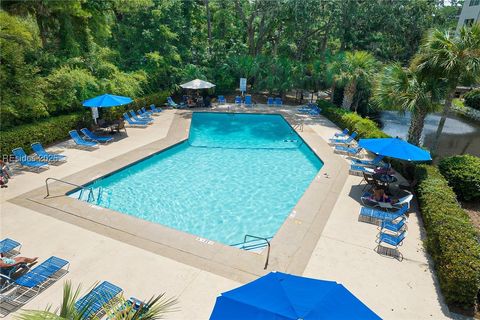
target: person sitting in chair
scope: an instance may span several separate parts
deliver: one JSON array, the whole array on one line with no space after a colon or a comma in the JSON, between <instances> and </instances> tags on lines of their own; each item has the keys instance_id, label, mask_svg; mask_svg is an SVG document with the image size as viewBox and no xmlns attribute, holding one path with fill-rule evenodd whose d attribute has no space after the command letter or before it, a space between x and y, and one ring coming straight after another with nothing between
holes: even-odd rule
<instances>
[{"instance_id":1,"label":"person sitting in chair","mask_svg":"<svg viewBox=\"0 0 480 320\"><path fill-rule=\"evenodd\" d=\"M9 258L5 257L1 257L0 260L0 268L9 268L14 267L21 264L30 264L35 262L39 258L37 257L33 258L21 257Z\"/></svg>"}]
</instances>

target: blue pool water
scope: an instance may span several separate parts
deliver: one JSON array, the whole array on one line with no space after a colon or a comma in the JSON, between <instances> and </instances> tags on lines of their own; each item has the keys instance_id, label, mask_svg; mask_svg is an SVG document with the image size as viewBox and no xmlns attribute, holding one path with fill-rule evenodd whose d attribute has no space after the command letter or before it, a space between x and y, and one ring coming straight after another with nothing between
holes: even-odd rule
<instances>
[{"instance_id":1,"label":"blue pool water","mask_svg":"<svg viewBox=\"0 0 480 320\"><path fill-rule=\"evenodd\" d=\"M229 245L242 242L245 234L272 238L323 165L303 141L280 115L229 114L221 113L193 113L189 140L108 176L95 181L88 186L94 188L95 199L89 200L97 205ZM70 195L79 198L79 191ZM82 195L82 200L88 200Z\"/></svg>"}]
</instances>

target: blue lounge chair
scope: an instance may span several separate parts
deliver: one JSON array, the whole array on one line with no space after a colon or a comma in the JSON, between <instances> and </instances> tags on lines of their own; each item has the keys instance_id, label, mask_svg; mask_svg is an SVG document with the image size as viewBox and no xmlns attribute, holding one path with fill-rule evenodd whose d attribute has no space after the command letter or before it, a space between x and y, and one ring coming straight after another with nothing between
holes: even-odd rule
<instances>
[{"instance_id":1,"label":"blue lounge chair","mask_svg":"<svg viewBox=\"0 0 480 320\"><path fill-rule=\"evenodd\" d=\"M235 99L235 104L242 104L242 100L240 96L236 96Z\"/></svg>"},{"instance_id":2,"label":"blue lounge chair","mask_svg":"<svg viewBox=\"0 0 480 320\"><path fill-rule=\"evenodd\" d=\"M161 108L157 108L153 103L152 105L151 103L150 108L153 113L161 113L163 110Z\"/></svg>"},{"instance_id":3,"label":"blue lounge chair","mask_svg":"<svg viewBox=\"0 0 480 320\"><path fill-rule=\"evenodd\" d=\"M247 107L251 107L252 105L252 99L251 95L247 95L246 94L244 103Z\"/></svg>"},{"instance_id":4,"label":"blue lounge chair","mask_svg":"<svg viewBox=\"0 0 480 320\"><path fill-rule=\"evenodd\" d=\"M4 274L0 274L0 277L5 280L4 288L9 287L13 287L18 289L12 292L8 289L8 295L4 297L10 301L20 301L25 303L38 294L42 290L42 285L55 279L55 278L63 276L68 271L69 263L68 261L54 256L51 257L18 278L14 279ZM64 274L57 275L62 269ZM22 288L21 292L16 291Z\"/></svg>"},{"instance_id":5,"label":"blue lounge chair","mask_svg":"<svg viewBox=\"0 0 480 320\"><path fill-rule=\"evenodd\" d=\"M313 109L309 106L303 106L298 108L297 107L297 111L301 113L306 113L310 111L311 110Z\"/></svg>"},{"instance_id":6,"label":"blue lounge chair","mask_svg":"<svg viewBox=\"0 0 480 320\"><path fill-rule=\"evenodd\" d=\"M383 243L387 244L393 247L396 249L403 244L403 240L405 239L407 232L406 230L405 230L398 235L394 235L387 233L380 232L378 239L379 246Z\"/></svg>"},{"instance_id":7,"label":"blue lounge chair","mask_svg":"<svg viewBox=\"0 0 480 320\"><path fill-rule=\"evenodd\" d=\"M93 148L98 147L98 146L97 142L89 141L85 141L79 134L76 130L71 130L69 133L74 142L79 146L89 148Z\"/></svg>"},{"instance_id":8,"label":"blue lounge chair","mask_svg":"<svg viewBox=\"0 0 480 320\"><path fill-rule=\"evenodd\" d=\"M338 144L335 148L334 152L337 153L348 154L346 155L352 156L357 155L361 152L362 148L360 147L351 147L339 145Z\"/></svg>"},{"instance_id":9,"label":"blue lounge chair","mask_svg":"<svg viewBox=\"0 0 480 320\"><path fill-rule=\"evenodd\" d=\"M129 110L129 113L132 118L137 121L143 121L148 123L152 123L153 121L153 119L149 117L147 117L137 116L137 115L133 110Z\"/></svg>"},{"instance_id":10,"label":"blue lounge chair","mask_svg":"<svg viewBox=\"0 0 480 320\"><path fill-rule=\"evenodd\" d=\"M360 209L359 220L360 221L376 224L378 225L382 223L382 221L393 221L399 218L404 216L408 210L408 206L404 204L398 211L394 212L388 212L372 208L363 207Z\"/></svg>"},{"instance_id":11,"label":"blue lounge chair","mask_svg":"<svg viewBox=\"0 0 480 320\"><path fill-rule=\"evenodd\" d=\"M273 106L274 104L274 98L272 97L268 97L267 100L267 105L269 106Z\"/></svg>"},{"instance_id":12,"label":"blue lounge chair","mask_svg":"<svg viewBox=\"0 0 480 320\"><path fill-rule=\"evenodd\" d=\"M280 106L283 105L283 102L281 98L280 97L276 97L274 102L276 106Z\"/></svg>"},{"instance_id":13,"label":"blue lounge chair","mask_svg":"<svg viewBox=\"0 0 480 320\"><path fill-rule=\"evenodd\" d=\"M143 115L148 115L150 117L154 115L156 115L152 112L145 109L147 108L143 107L138 110L137 111L137 112L142 114Z\"/></svg>"},{"instance_id":14,"label":"blue lounge chair","mask_svg":"<svg viewBox=\"0 0 480 320\"><path fill-rule=\"evenodd\" d=\"M383 221L382 222L380 226L381 227L381 231L382 233L386 230L390 231L396 234L403 231L407 228L407 221L408 221L406 217L402 217L399 221L395 222L387 220Z\"/></svg>"},{"instance_id":15,"label":"blue lounge chair","mask_svg":"<svg viewBox=\"0 0 480 320\"><path fill-rule=\"evenodd\" d=\"M113 141L113 137L107 136L98 136L96 135L88 129L87 128L83 128L80 130L84 135L84 136L91 140L101 143L107 143Z\"/></svg>"},{"instance_id":16,"label":"blue lounge chair","mask_svg":"<svg viewBox=\"0 0 480 320\"><path fill-rule=\"evenodd\" d=\"M15 148L17 149L12 150L12 152L15 157L22 166L31 168L35 168L38 170L42 169L40 168L48 167L48 163L40 161L29 160L29 159L25 152L22 148Z\"/></svg>"},{"instance_id":17,"label":"blue lounge chair","mask_svg":"<svg viewBox=\"0 0 480 320\"><path fill-rule=\"evenodd\" d=\"M382 161L382 159L385 157L382 155L378 155L372 160L368 160L352 159L352 163L353 165L370 166L378 167L379 166L385 166L385 165Z\"/></svg>"},{"instance_id":18,"label":"blue lounge chair","mask_svg":"<svg viewBox=\"0 0 480 320\"><path fill-rule=\"evenodd\" d=\"M218 102L218 104L225 104L226 102L226 100L224 96L223 95L219 95L217 100Z\"/></svg>"},{"instance_id":19,"label":"blue lounge chair","mask_svg":"<svg viewBox=\"0 0 480 320\"><path fill-rule=\"evenodd\" d=\"M320 115L321 111L321 109L317 108L313 108L313 109L307 112L307 114L312 116L316 116Z\"/></svg>"},{"instance_id":20,"label":"blue lounge chair","mask_svg":"<svg viewBox=\"0 0 480 320\"><path fill-rule=\"evenodd\" d=\"M330 143L333 144L351 144L354 139L358 135L357 132L353 132L348 138L344 139L339 139L333 138L329 139Z\"/></svg>"},{"instance_id":21,"label":"blue lounge chair","mask_svg":"<svg viewBox=\"0 0 480 320\"><path fill-rule=\"evenodd\" d=\"M31 144L32 149L36 154L39 158L40 160L48 162L53 162L64 161L66 160L66 156L58 154L52 153L47 152L43 147L40 142L36 142L36 143Z\"/></svg>"},{"instance_id":22,"label":"blue lounge chair","mask_svg":"<svg viewBox=\"0 0 480 320\"><path fill-rule=\"evenodd\" d=\"M334 136L335 138L339 138L347 136L349 131L348 128L345 128L342 132L338 133L338 132L334 134Z\"/></svg>"},{"instance_id":23,"label":"blue lounge chair","mask_svg":"<svg viewBox=\"0 0 480 320\"><path fill-rule=\"evenodd\" d=\"M82 319L89 319L103 310L104 307L118 296L122 291L122 289L106 281L104 281L94 288L87 294L78 300L75 304L75 308L80 315Z\"/></svg>"},{"instance_id":24,"label":"blue lounge chair","mask_svg":"<svg viewBox=\"0 0 480 320\"><path fill-rule=\"evenodd\" d=\"M173 108L178 108L180 109L188 107L186 105L182 103L183 104L179 104L175 103L171 97L167 97L167 105Z\"/></svg>"},{"instance_id":25,"label":"blue lounge chair","mask_svg":"<svg viewBox=\"0 0 480 320\"><path fill-rule=\"evenodd\" d=\"M152 114L143 112L141 109L138 109L136 113L140 119L150 120L153 121Z\"/></svg>"},{"instance_id":26,"label":"blue lounge chair","mask_svg":"<svg viewBox=\"0 0 480 320\"><path fill-rule=\"evenodd\" d=\"M135 127L146 127L148 126L148 122L142 120L140 121L132 120L125 112L123 115L124 118L130 126Z\"/></svg>"},{"instance_id":27,"label":"blue lounge chair","mask_svg":"<svg viewBox=\"0 0 480 320\"><path fill-rule=\"evenodd\" d=\"M0 241L0 254L3 255L13 256L19 253L16 252L19 252L21 248L21 244L18 242L9 238L6 238Z\"/></svg>"}]
</instances>

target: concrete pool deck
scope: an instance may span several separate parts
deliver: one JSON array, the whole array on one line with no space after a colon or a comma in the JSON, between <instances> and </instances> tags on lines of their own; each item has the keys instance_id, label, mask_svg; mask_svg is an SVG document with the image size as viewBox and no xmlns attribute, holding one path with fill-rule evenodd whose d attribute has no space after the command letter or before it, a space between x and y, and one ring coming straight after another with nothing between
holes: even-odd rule
<instances>
[{"instance_id":1,"label":"concrete pool deck","mask_svg":"<svg viewBox=\"0 0 480 320\"><path fill-rule=\"evenodd\" d=\"M70 272L23 307L28 309L43 308L50 303L57 304L61 296L62 280L70 279L87 287L100 280L108 280L124 288L126 296L149 297L153 294L166 291L168 296L178 296L180 311L169 315L169 319L208 319L217 295L249 281L259 275L272 270L284 271L322 279L334 280L343 284L382 317L396 319L438 319L448 315L436 288L435 280L421 244L421 228L415 214L410 214L409 233L401 250L404 256L403 262L382 257L373 251L377 230L375 226L358 222L360 188L355 187L362 178L348 175L348 162L325 146L328 139L338 129L323 117L296 119L292 108L286 107L279 110L291 123L302 122L304 130L299 133L330 167L323 168L313 185L328 184L333 196L328 201L320 200L317 188L304 196L304 203L296 209L296 215L277 234L285 233L283 239L297 242L295 249L287 243L273 241L269 270L263 271L264 256L231 248L226 255L222 253L200 258L193 254L198 248L172 248L168 245L160 248L149 239L142 239L134 235L118 235L119 231L97 227L70 215L59 216L57 208L45 210L45 204L25 205L25 193L31 197L42 189L45 196L44 184L47 177L63 178L70 177L88 182L93 177L119 168L163 147L182 140L188 132L178 117L188 122L188 112L165 111L155 120L155 124L146 129L128 129L129 136L92 152L69 148L63 143L53 149L64 148L63 153L70 157L68 162L40 173L23 172L10 181L9 188L0 192L1 204L0 236L19 240L23 245L22 256L40 256L40 261L55 255L71 261ZM175 234L169 234L169 229L158 225L154 233L165 233L168 241L176 242ZM292 227L305 225L306 220L310 220L309 226L300 233L291 231ZM255 112L279 112L266 107L257 106ZM321 180L323 171L340 178ZM64 192L66 188L54 183L52 192ZM319 207L311 207L320 203L325 209L323 213L311 215L303 212L322 212ZM240 260L240 265L229 265L228 260ZM197 241L196 245L203 250L208 244ZM291 234L298 234L300 239L288 239ZM148 232L148 225L136 232ZM115 222L114 215L107 223ZM215 108L223 112L225 107ZM95 210L103 213L108 210Z\"/></svg>"}]
</instances>

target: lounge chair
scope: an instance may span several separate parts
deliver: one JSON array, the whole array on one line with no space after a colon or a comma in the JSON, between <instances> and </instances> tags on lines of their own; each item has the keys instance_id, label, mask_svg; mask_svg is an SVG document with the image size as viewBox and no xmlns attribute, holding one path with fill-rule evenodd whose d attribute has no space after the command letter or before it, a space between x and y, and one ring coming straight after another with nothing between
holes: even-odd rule
<instances>
[{"instance_id":1,"label":"lounge chair","mask_svg":"<svg viewBox=\"0 0 480 320\"><path fill-rule=\"evenodd\" d=\"M101 311L103 311L104 307L113 301L122 291L122 289L106 281L103 281L75 303L75 308L80 315L81 315L81 319L89 319L97 314Z\"/></svg>"},{"instance_id":2,"label":"lounge chair","mask_svg":"<svg viewBox=\"0 0 480 320\"><path fill-rule=\"evenodd\" d=\"M151 116L158 116L158 115L161 111L161 110L157 112L152 111L154 110L149 111L145 108L147 107L143 107L140 109L145 115L145 113L150 115Z\"/></svg>"},{"instance_id":3,"label":"lounge chair","mask_svg":"<svg viewBox=\"0 0 480 320\"><path fill-rule=\"evenodd\" d=\"M89 148L94 148L98 147L98 143L97 142L89 141L85 141L79 134L76 130L71 130L69 133L74 142L79 146Z\"/></svg>"},{"instance_id":4,"label":"lounge chair","mask_svg":"<svg viewBox=\"0 0 480 320\"><path fill-rule=\"evenodd\" d=\"M142 109L138 109L136 112L141 119L146 119L153 120L152 115L150 112L144 111Z\"/></svg>"},{"instance_id":5,"label":"lounge chair","mask_svg":"<svg viewBox=\"0 0 480 320\"><path fill-rule=\"evenodd\" d=\"M406 236L407 232L405 229L401 234L397 235L393 235L386 233L381 232L379 235L379 243L386 243L392 246L397 247L401 245L403 241Z\"/></svg>"},{"instance_id":6,"label":"lounge chair","mask_svg":"<svg viewBox=\"0 0 480 320\"><path fill-rule=\"evenodd\" d=\"M387 233L380 232L379 236L378 237L378 245L382 247L382 244L387 244L391 246L393 250L398 250L398 247L402 245L407 233L406 229L398 235L394 235Z\"/></svg>"},{"instance_id":7,"label":"lounge chair","mask_svg":"<svg viewBox=\"0 0 480 320\"><path fill-rule=\"evenodd\" d=\"M376 171L372 168L367 167L365 166L355 165L351 165L349 172L350 174L355 175L362 176L364 172L365 173L374 174L375 172Z\"/></svg>"},{"instance_id":8,"label":"lounge chair","mask_svg":"<svg viewBox=\"0 0 480 320\"><path fill-rule=\"evenodd\" d=\"M182 103L180 104L175 103L171 97L167 97L167 105L173 108L175 108L182 109L187 107L186 105Z\"/></svg>"},{"instance_id":9,"label":"lounge chair","mask_svg":"<svg viewBox=\"0 0 480 320\"><path fill-rule=\"evenodd\" d=\"M236 96L235 99L235 104L239 104L238 105L242 104L242 100L240 96Z\"/></svg>"},{"instance_id":10,"label":"lounge chair","mask_svg":"<svg viewBox=\"0 0 480 320\"><path fill-rule=\"evenodd\" d=\"M123 311L123 315L126 315L127 312L129 317L130 316L135 319L142 319L142 315L149 311L150 307L150 305L149 304L134 297L130 297L130 298L117 308L117 311ZM107 319L108 320L116 318L112 316L112 317L108 316Z\"/></svg>"},{"instance_id":11,"label":"lounge chair","mask_svg":"<svg viewBox=\"0 0 480 320\"><path fill-rule=\"evenodd\" d=\"M390 256L399 260L403 260L403 256L399 250L398 247L402 245L405 238L407 234L407 230L403 230L400 234L396 235L380 232L377 238L377 242L378 244L375 250L378 253L382 255Z\"/></svg>"},{"instance_id":12,"label":"lounge chair","mask_svg":"<svg viewBox=\"0 0 480 320\"><path fill-rule=\"evenodd\" d=\"M251 95L247 95L246 94L244 103L247 107L251 107L252 105L252 99Z\"/></svg>"},{"instance_id":13,"label":"lounge chair","mask_svg":"<svg viewBox=\"0 0 480 320\"><path fill-rule=\"evenodd\" d=\"M43 285L47 286L50 285L52 280L55 280L57 273L64 269L64 273L59 275L58 278L62 277L68 271L69 261L53 256L46 260L18 278L14 279L6 275L0 274L0 277L4 279L5 283L4 287L7 294L0 297L10 301L17 301L23 303L27 302L38 294L43 289ZM11 287L15 288L14 292L10 292L12 291L6 287Z\"/></svg>"},{"instance_id":14,"label":"lounge chair","mask_svg":"<svg viewBox=\"0 0 480 320\"><path fill-rule=\"evenodd\" d=\"M148 122L142 120L140 121L132 120L125 112L123 115L124 118L130 126L135 127L146 127L148 126Z\"/></svg>"},{"instance_id":15,"label":"lounge chair","mask_svg":"<svg viewBox=\"0 0 480 320\"><path fill-rule=\"evenodd\" d=\"M371 223L379 225L384 221L393 221L405 215L408 210L408 206L404 205L398 211L394 212L388 212L372 208L362 207L360 210L359 221Z\"/></svg>"},{"instance_id":16,"label":"lounge chair","mask_svg":"<svg viewBox=\"0 0 480 320\"><path fill-rule=\"evenodd\" d=\"M378 155L372 160L368 160L352 159L352 163L353 165L370 166L378 167L379 166L385 166L385 164L381 162L384 157L383 155Z\"/></svg>"},{"instance_id":17,"label":"lounge chair","mask_svg":"<svg viewBox=\"0 0 480 320\"><path fill-rule=\"evenodd\" d=\"M138 110L136 111L142 114L143 115L149 115L147 116L151 117L155 115L157 115L151 111L146 110L146 109L147 108L143 107Z\"/></svg>"},{"instance_id":18,"label":"lounge chair","mask_svg":"<svg viewBox=\"0 0 480 320\"><path fill-rule=\"evenodd\" d=\"M219 95L217 100L218 102L218 104L225 104L226 102L226 100L224 96L223 95Z\"/></svg>"},{"instance_id":19,"label":"lounge chair","mask_svg":"<svg viewBox=\"0 0 480 320\"><path fill-rule=\"evenodd\" d=\"M18 254L21 248L21 244L18 242L9 238L6 238L0 241L0 254L4 256L10 256L8 257L14 256Z\"/></svg>"},{"instance_id":20,"label":"lounge chair","mask_svg":"<svg viewBox=\"0 0 480 320\"><path fill-rule=\"evenodd\" d=\"M283 105L283 102L281 98L280 97L276 97L274 102L276 106L280 106Z\"/></svg>"},{"instance_id":21,"label":"lounge chair","mask_svg":"<svg viewBox=\"0 0 480 320\"><path fill-rule=\"evenodd\" d=\"M153 113L161 113L163 110L161 108L157 108L153 103L152 105L151 103L150 108Z\"/></svg>"},{"instance_id":22,"label":"lounge chair","mask_svg":"<svg viewBox=\"0 0 480 320\"><path fill-rule=\"evenodd\" d=\"M343 137L348 136L349 131L348 128L345 128L342 132L338 132L334 134L335 139L336 138L340 138Z\"/></svg>"},{"instance_id":23,"label":"lounge chair","mask_svg":"<svg viewBox=\"0 0 480 320\"><path fill-rule=\"evenodd\" d=\"M353 142L354 138L356 138L358 134L356 133L358 132L353 132L352 134L345 139L341 139L333 138L329 139L330 143L333 144L349 144Z\"/></svg>"},{"instance_id":24,"label":"lounge chair","mask_svg":"<svg viewBox=\"0 0 480 320\"><path fill-rule=\"evenodd\" d=\"M403 197L398 199L398 202L392 204L393 207L400 208L404 206L405 205L408 207L406 208L410 208L410 203L413 198L413 194L409 194Z\"/></svg>"},{"instance_id":25,"label":"lounge chair","mask_svg":"<svg viewBox=\"0 0 480 320\"><path fill-rule=\"evenodd\" d=\"M361 147L351 147L347 146L337 145L335 148L334 152L337 153L346 154L350 156L358 156L362 149Z\"/></svg>"},{"instance_id":26,"label":"lounge chair","mask_svg":"<svg viewBox=\"0 0 480 320\"><path fill-rule=\"evenodd\" d=\"M84 134L85 137L91 140L95 141L99 143L107 143L113 141L113 137L107 136L98 136L86 128L82 128L80 131Z\"/></svg>"},{"instance_id":27,"label":"lounge chair","mask_svg":"<svg viewBox=\"0 0 480 320\"><path fill-rule=\"evenodd\" d=\"M319 109L317 105L313 103L309 103L306 105L302 106L298 108L297 107L297 111L302 113L306 113L312 110L313 109Z\"/></svg>"},{"instance_id":28,"label":"lounge chair","mask_svg":"<svg viewBox=\"0 0 480 320\"><path fill-rule=\"evenodd\" d=\"M31 144L32 149L36 154L41 161L52 162L54 162L65 161L67 157L63 155L52 153L50 153L45 150L40 142L36 142L36 143Z\"/></svg>"},{"instance_id":29,"label":"lounge chair","mask_svg":"<svg viewBox=\"0 0 480 320\"><path fill-rule=\"evenodd\" d=\"M32 160L28 160L28 157L25 152L22 148L17 148L13 150L12 151L12 152L15 157L22 166L32 168L36 168L38 172L41 168L43 168L48 167L48 163L45 162Z\"/></svg>"},{"instance_id":30,"label":"lounge chair","mask_svg":"<svg viewBox=\"0 0 480 320\"><path fill-rule=\"evenodd\" d=\"M312 108L310 111L304 112L305 114L313 116L317 116L320 115L321 111L321 109L317 107L318 108Z\"/></svg>"},{"instance_id":31,"label":"lounge chair","mask_svg":"<svg viewBox=\"0 0 480 320\"><path fill-rule=\"evenodd\" d=\"M274 98L272 97L268 97L267 100L267 105L269 106L273 106L274 104Z\"/></svg>"},{"instance_id":32,"label":"lounge chair","mask_svg":"<svg viewBox=\"0 0 480 320\"><path fill-rule=\"evenodd\" d=\"M407 227L407 223L408 219L406 217L402 217L399 221L395 222L387 220L383 221L382 222L380 226L381 230L382 233L386 233L383 231L389 231L395 233L393 234L397 234L400 232L404 231Z\"/></svg>"},{"instance_id":33,"label":"lounge chair","mask_svg":"<svg viewBox=\"0 0 480 320\"><path fill-rule=\"evenodd\" d=\"M136 121L143 121L148 123L152 123L153 121L153 119L149 117L145 117L139 116L132 110L129 110L129 113L131 117L132 118Z\"/></svg>"}]
</instances>

